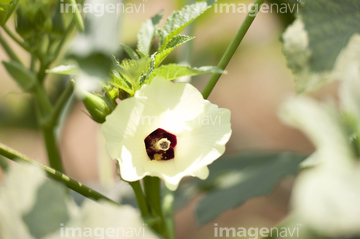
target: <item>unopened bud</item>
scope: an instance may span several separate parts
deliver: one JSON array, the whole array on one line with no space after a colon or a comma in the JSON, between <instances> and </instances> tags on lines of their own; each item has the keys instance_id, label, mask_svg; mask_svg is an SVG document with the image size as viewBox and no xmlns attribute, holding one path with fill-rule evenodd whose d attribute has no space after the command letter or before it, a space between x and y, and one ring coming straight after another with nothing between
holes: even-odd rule
<instances>
[{"instance_id":1,"label":"unopened bud","mask_svg":"<svg viewBox=\"0 0 360 239\"><path fill-rule=\"evenodd\" d=\"M112 111L111 107L109 106L103 98L98 95L86 92L84 92L83 98L83 102L86 108L94 121L98 123L104 123L107 115L109 115Z\"/></svg>"}]
</instances>

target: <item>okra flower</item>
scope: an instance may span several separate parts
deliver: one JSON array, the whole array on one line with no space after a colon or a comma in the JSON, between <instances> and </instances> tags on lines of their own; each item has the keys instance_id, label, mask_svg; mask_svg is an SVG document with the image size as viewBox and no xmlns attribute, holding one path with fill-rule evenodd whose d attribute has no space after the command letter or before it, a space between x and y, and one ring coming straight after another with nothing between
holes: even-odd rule
<instances>
[{"instance_id":1,"label":"okra flower","mask_svg":"<svg viewBox=\"0 0 360 239\"><path fill-rule=\"evenodd\" d=\"M121 101L112 113L107 117L102 129L106 142L106 147L108 154L119 162L121 177L127 181L134 181L139 180L148 175L162 178L169 189L175 190L183 176L195 176L205 180L208 176L209 171L207 166L222 155L225 150L225 145L231 136L230 117L230 111L217 106L204 99L199 91L189 83L173 83L156 77L149 85L145 85L135 93L134 97Z\"/></svg>"}]
</instances>

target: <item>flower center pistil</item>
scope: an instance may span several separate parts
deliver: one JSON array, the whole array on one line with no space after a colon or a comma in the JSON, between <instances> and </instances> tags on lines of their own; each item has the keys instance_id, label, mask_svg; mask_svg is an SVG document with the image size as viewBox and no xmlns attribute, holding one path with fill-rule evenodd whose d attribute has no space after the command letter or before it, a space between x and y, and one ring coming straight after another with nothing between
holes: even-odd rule
<instances>
[{"instance_id":1,"label":"flower center pistil","mask_svg":"<svg viewBox=\"0 0 360 239\"><path fill-rule=\"evenodd\" d=\"M161 150L165 151L169 149L171 144L171 143L167 138L163 138L159 140L155 145L155 146L157 150Z\"/></svg>"},{"instance_id":2,"label":"flower center pistil","mask_svg":"<svg viewBox=\"0 0 360 239\"><path fill-rule=\"evenodd\" d=\"M177 140L175 135L170 133L163 129L159 128L158 128L146 137L144 141L147 153L151 161L152 160L169 160L174 158L175 157L174 153L174 149L177 143Z\"/></svg>"}]
</instances>

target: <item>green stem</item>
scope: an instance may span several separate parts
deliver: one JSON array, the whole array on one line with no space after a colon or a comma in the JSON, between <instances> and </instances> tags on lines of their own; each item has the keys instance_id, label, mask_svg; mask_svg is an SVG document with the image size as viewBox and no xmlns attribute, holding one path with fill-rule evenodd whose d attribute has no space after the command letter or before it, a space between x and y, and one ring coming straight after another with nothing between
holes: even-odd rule
<instances>
[{"instance_id":1,"label":"green stem","mask_svg":"<svg viewBox=\"0 0 360 239\"><path fill-rule=\"evenodd\" d=\"M71 5L72 4L75 9L74 15L75 19L78 29L80 32L84 32L85 29L83 20L79 10L77 6L76 0L70 0Z\"/></svg>"},{"instance_id":2,"label":"green stem","mask_svg":"<svg viewBox=\"0 0 360 239\"><path fill-rule=\"evenodd\" d=\"M45 63L42 61L41 60L40 67L38 74L38 79L39 83L43 84L42 83L44 82L46 74L46 70L48 69L51 62L47 62Z\"/></svg>"},{"instance_id":3,"label":"green stem","mask_svg":"<svg viewBox=\"0 0 360 239\"><path fill-rule=\"evenodd\" d=\"M117 204L117 203L107 197L96 191L76 181L64 174L52 168L46 166L34 160L33 160L9 147L0 143L0 155L15 161L22 162L26 162L37 165L46 171L49 177L50 177L65 184L69 188L88 198L92 199L96 201L101 200L105 200Z\"/></svg>"},{"instance_id":4,"label":"green stem","mask_svg":"<svg viewBox=\"0 0 360 239\"><path fill-rule=\"evenodd\" d=\"M58 100L53 111L48 123L45 124L47 124L54 127L57 125L58 121L63 110L69 101L71 97L73 94L75 87L75 83L72 79L67 86Z\"/></svg>"},{"instance_id":5,"label":"green stem","mask_svg":"<svg viewBox=\"0 0 360 239\"><path fill-rule=\"evenodd\" d=\"M58 171L63 173L64 171L59 149L57 143L57 141L54 127L49 127L43 126L42 130L46 147L49 163L51 168L53 168Z\"/></svg>"},{"instance_id":6,"label":"green stem","mask_svg":"<svg viewBox=\"0 0 360 239\"><path fill-rule=\"evenodd\" d=\"M56 60L58 56L59 56L63 46L65 43L68 36L72 30L75 25L76 21L75 20L75 16L67 28L66 32L63 35L62 39L61 39L59 44L56 49L51 58L51 62L52 61Z\"/></svg>"},{"instance_id":7,"label":"green stem","mask_svg":"<svg viewBox=\"0 0 360 239\"><path fill-rule=\"evenodd\" d=\"M40 107L44 115L48 115L52 113L53 107L43 87L38 83L35 86L34 91L34 95L35 95L38 102L38 105L40 105Z\"/></svg>"},{"instance_id":8,"label":"green stem","mask_svg":"<svg viewBox=\"0 0 360 239\"><path fill-rule=\"evenodd\" d=\"M260 9L261 5L263 4L265 0L255 0L255 2L251 9L247 15L235 36L222 57L217 67L223 70L225 69L244 37L255 18L257 14L257 9ZM215 86L221 75L222 74L216 73L214 73L209 80L207 84L202 92L204 99L207 99Z\"/></svg>"},{"instance_id":9,"label":"green stem","mask_svg":"<svg viewBox=\"0 0 360 239\"><path fill-rule=\"evenodd\" d=\"M6 52L11 60L13 60L23 65L19 58L18 57L11 48L2 36L0 32L0 44L1 44L3 48Z\"/></svg>"},{"instance_id":10,"label":"green stem","mask_svg":"<svg viewBox=\"0 0 360 239\"><path fill-rule=\"evenodd\" d=\"M161 203L161 183L160 178L156 177L146 176L143 180L145 194L147 202L150 207L153 218L155 218L159 219L156 224L153 225L153 229L166 238L167 238L167 232L164 217L162 212Z\"/></svg>"},{"instance_id":11,"label":"green stem","mask_svg":"<svg viewBox=\"0 0 360 239\"><path fill-rule=\"evenodd\" d=\"M30 71L34 72L35 70L36 59L33 53L31 53L30 67Z\"/></svg>"},{"instance_id":12,"label":"green stem","mask_svg":"<svg viewBox=\"0 0 360 239\"><path fill-rule=\"evenodd\" d=\"M148 206L145 198L139 181L134 181L136 182L128 182L132 188L135 194L138 204L140 210L143 217L144 218L150 218L150 214Z\"/></svg>"},{"instance_id":13,"label":"green stem","mask_svg":"<svg viewBox=\"0 0 360 239\"><path fill-rule=\"evenodd\" d=\"M147 176L143 179L145 195L148 202L152 211L152 212L155 216L162 217L161 200L160 182L160 178L156 177Z\"/></svg>"},{"instance_id":14,"label":"green stem","mask_svg":"<svg viewBox=\"0 0 360 239\"><path fill-rule=\"evenodd\" d=\"M165 190L165 194L163 202L163 209L165 220L168 238L169 239L175 239L176 237L175 233L174 216L174 192L166 188Z\"/></svg>"},{"instance_id":15,"label":"green stem","mask_svg":"<svg viewBox=\"0 0 360 239\"><path fill-rule=\"evenodd\" d=\"M17 37L16 36L5 24L3 27L3 28L8 35L20 46L25 50L29 52L30 52L30 50L28 46L26 46L24 42L23 42Z\"/></svg>"},{"instance_id":16,"label":"green stem","mask_svg":"<svg viewBox=\"0 0 360 239\"><path fill-rule=\"evenodd\" d=\"M38 115L38 119L41 126L46 147L47 151L48 158L50 166L51 167L63 173L64 171L61 158L59 149L57 144L57 140L55 132L55 128L56 124L49 124L53 122L57 122L57 119L54 119L49 122L47 122L48 119L52 119L52 117L54 110L52 105L43 87L44 86L37 81L34 92L38 105L41 110ZM42 76L42 69L39 73L38 78L39 81L45 78L45 72Z\"/></svg>"}]
</instances>

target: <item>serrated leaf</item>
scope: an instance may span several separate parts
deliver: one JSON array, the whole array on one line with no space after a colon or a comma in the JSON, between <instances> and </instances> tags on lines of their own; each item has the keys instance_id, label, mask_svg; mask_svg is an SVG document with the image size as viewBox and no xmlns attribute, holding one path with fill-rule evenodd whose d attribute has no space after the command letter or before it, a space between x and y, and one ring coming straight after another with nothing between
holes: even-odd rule
<instances>
[{"instance_id":1,"label":"serrated leaf","mask_svg":"<svg viewBox=\"0 0 360 239\"><path fill-rule=\"evenodd\" d=\"M154 70L149 77L149 81L150 81L155 77L160 76L166 79L167 80L171 80L186 76L191 76L205 74L219 73L220 74L224 73L224 71L215 67L207 66L202 67L198 68L193 68L186 66L182 66L175 64L167 64L169 65L164 65Z\"/></svg>"},{"instance_id":2,"label":"serrated leaf","mask_svg":"<svg viewBox=\"0 0 360 239\"><path fill-rule=\"evenodd\" d=\"M61 65L56 67L55 67L51 69L46 70L46 73L60 74L69 75L79 75L80 73L80 69L75 65Z\"/></svg>"},{"instance_id":3,"label":"serrated leaf","mask_svg":"<svg viewBox=\"0 0 360 239\"><path fill-rule=\"evenodd\" d=\"M205 1L197 2L193 4L186 6L179 11L174 12L166 21L163 29L160 34L160 39L159 52L163 51L166 47L167 43L174 37L182 32L182 30L186 27L198 17L201 15L217 1L215 0Z\"/></svg>"},{"instance_id":4,"label":"serrated leaf","mask_svg":"<svg viewBox=\"0 0 360 239\"><path fill-rule=\"evenodd\" d=\"M135 91L140 88L140 82L141 76L147 72L149 64L151 60L148 58L143 58L139 60L123 60L120 65L119 64L115 70L116 70L120 76L120 77L124 79L132 85L132 87Z\"/></svg>"},{"instance_id":5,"label":"serrated leaf","mask_svg":"<svg viewBox=\"0 0 360 239\"><path fill-rule=\"evenodd\" d=\"M153 71L154 71L155 67L155 58L156 54L157 53L153 54L150 58L149 66L147 72L140 77L140 86L144 85L142 84L146 84L150 83L149 78Z\"/></svg>"},{"instance_id":6,"label":"serrated leaf","mask_svg":"<svg viewBox=\"0 0 360 239\"><path fill-rule=\"evenodd\" d=\"M5 67L7 71L11 76L24 91L28 91L31 90L36 83L37 79L36 80L36 75L32 72L30 71L18 62L12 61L6 62L4 61L2 62Z\"/></svg>"},{"instance_id":7,"label":"serrated leaf","mask_svg":"<svg viewBox=\"0 0 360 239\"><path fill-rule=\"evenodd\" d=\"M161 11L161 12L145 22L143 24L139 32L138 33L138 40L137 47L138 51L142 53L145 56L149 56L152 43L155 36L155 34L157 27L160 22L163 15L163 11Z\"/></svg>"},{"instance_id":8,"label":"serrated leaf","mask_svg":"<svg viewBox=\"0 0 360 239\"><path fill-rule=\"evenodd\" d=\"M284 177L289 175L293 175L297 173L299 164L305 157L289 153L280 153L278 154L252 154L236 156L229 158L223 158L214 162L214 166L210 170L210 175L209 180L215 180L218 189L210 192L199 202L196 210L197 220L198 224L203 224L212 220L228 209L234 208L239 206L247 200L253 197L269 194L275 186L278 181Z\"/></svg>"},{"instance_id":9,"label":"serrated leaf","mask_svg":"<svg viewBox=\"0 0 360 239\"><path fill-rule=\"evenodd\" d=\"M287 29L283 36L284 42L284 52L287 58L289 66L295 75L297 91L302 92L315 89L325 83L339 79L344 79L350 70L348 65L353 64L355 68L360 66L360 60L358 56L360 52L359 42L360 32L358 25L360 21L360 2L356 0L346 0L342 1L334 0L320 0L316 1L308 0L303 0L297 20Z\"/></svg>"},{"instance_id":10,"label":"serrated leaf","mask_svg":"<svg viewBox=\"0 0 360 239\"><path fill-rule=\"evenodd\" d=\"M113 70L110 76L110 79L108 83L126 92L131 95L134 95L135 92L133 88L132 87L131 83L126 81L117 71Z\"/></svg>"},{"instance_id":11,"label":"serrated leaf","mask_svg":"<svg viewBox=\"0 0 360 239\"><path fill-rule=\"evenodd\" d=\"M131 59L135 60L139 60L139 57L135 51L129 46L122 44L121 45L124 50L128 55Z\"/></svg>"},{"instance_id":12,"label":"serrated leaf","mask_svg":"<svg viewBox=\"0 0 360 239\"><path fill-rule=\"evenodd\" d=\"M192 37L183 35L178 35L174 37L168 42L167 42L166 46L163 50L156 53L155 54L155 68L159 66L164 59L175 49L185 43L195 38L196 37Z\"/></svg>"}]
</instances>

